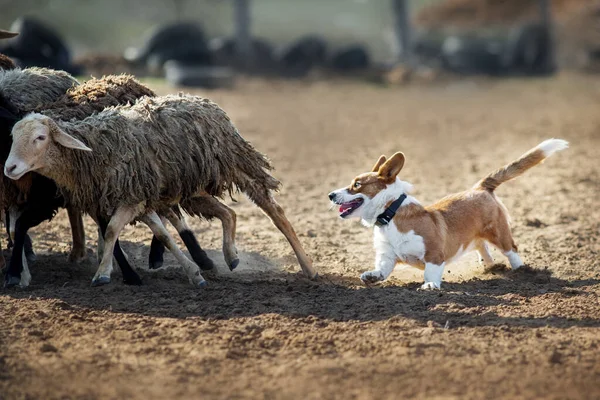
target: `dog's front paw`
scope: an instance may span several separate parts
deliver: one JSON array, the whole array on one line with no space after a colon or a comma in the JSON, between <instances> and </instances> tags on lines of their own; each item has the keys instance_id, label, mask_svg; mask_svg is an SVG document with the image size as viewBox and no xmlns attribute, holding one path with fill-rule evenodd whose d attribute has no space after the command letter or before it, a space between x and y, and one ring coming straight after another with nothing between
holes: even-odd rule
<instances>
[{"instance_id":1,"label":"dog's front paw","mask_svg":"<svg viewBox=\"0 0 600 400\"><path fill-rule=\"evenodd\" d=\"M439 290L440 288L440 284L435 282L425 282L421 287L420 289L423 290Z\"/></svg>"},{"instance_id":2,"label":"dog's front paw","mask_svg":"<svg viewBox=\"0 0 600 400\"><path fill-rule=\"evenodd\" d=\"M362 274L361 273L360 279L366 284L373 284L384 280L384 278L381 272L379 271L373 270L375 271L368 271Z\"/></svg>"}]
</instances>

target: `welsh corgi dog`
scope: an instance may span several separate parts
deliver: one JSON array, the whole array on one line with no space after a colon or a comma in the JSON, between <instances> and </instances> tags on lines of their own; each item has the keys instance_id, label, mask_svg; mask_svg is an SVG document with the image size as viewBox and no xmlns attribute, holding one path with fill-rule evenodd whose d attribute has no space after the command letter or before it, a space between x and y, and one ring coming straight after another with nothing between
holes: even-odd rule
<instances>
[{"instance_id":1,"label":"welsh corgi dog","mask_svg":"<svg viewBox=\"0 0 600 400\"><path fill-rule=\"evenodd\" d=\"M494 246L506 256L513 270L523 265L511 233L509 213L493 191L501 184L517 177L555 153L568 147L568 141L557 139L548 139L529 151L515 161L483 178L469 190L447 196L429 206L424 206L410 194L413 185L401 180L398 176L405 163L405 155L399 151L387 160L382 154L370 172L361 174L354 178L349 186L329 193L330 202L338 206L341 219L360 218L365 226L374 227L375 269L362 274L361 279L366 285L385 280L392 272L396 264L401 263L424 270L424 282L421 289L440 289L444 267L468 252L477 251L485 268L494 264L488 245Z\"/></svg>"}]
</instances>

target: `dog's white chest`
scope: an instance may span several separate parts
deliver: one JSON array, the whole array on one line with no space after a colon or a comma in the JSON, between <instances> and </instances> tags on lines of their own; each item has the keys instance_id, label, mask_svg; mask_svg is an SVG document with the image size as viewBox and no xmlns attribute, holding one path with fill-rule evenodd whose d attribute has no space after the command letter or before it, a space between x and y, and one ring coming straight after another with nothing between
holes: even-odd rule
<instances>
[{"instance_id":1,"label":"dog's white chest","mask_svg":"<svg viewBox=\"0 0 600 400\"><path fill-rule=\"evenodd\" d=\"M425 244L422 236L418 235L413 231L405 232L399 232L394 224L392 223L383 227L374 227L374 244L377 252L388 253L393 252L398 259L403 262L412 263L418 260L420 261L424 260L425 254Z\"/></svg>"}]
</instances>

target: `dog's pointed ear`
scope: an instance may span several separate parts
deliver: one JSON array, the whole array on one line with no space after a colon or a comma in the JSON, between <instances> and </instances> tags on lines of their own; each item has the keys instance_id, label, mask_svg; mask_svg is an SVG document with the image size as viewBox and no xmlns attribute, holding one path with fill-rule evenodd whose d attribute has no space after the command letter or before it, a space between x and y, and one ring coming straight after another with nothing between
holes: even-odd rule
<instances>
[{"instance_id":1,"label":"dog's pointed ear","mask_svg":"<svg viewBox=\"0 0 600 400\"><path fill-rule=\"evenodd\" d=\"M382 164L386 161L386 157L385 155L381 155L375 165L373 166L372 171L373 172L378 172Z\"/></svg>"},{"instance_id":2,"label":"dog's pointed ear","mask_svg":"<svg viewBox=\"0 0 600 400\"><path fill-rule=\"evenodd\" d=\"M383 179L390 181L395 179L398 174L402 169L405 162L405 157L402 152L398 152L382 164L378 171L378 175Z\"/></svg>"}]
</instances>

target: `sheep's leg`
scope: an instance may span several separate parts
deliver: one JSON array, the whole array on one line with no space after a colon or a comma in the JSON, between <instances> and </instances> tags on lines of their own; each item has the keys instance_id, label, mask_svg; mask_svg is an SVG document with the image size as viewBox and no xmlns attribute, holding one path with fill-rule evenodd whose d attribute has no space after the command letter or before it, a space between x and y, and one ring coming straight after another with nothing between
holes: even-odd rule
<instances>
[{"instance_id":1,"label":"sheep's leg","mask_svg":"<svg viewBox=\"0 0 600 400\"><path fill-rule=\"evenodd\" d=\"M135 271L131 268L119 246L117 246L118 241L118 237L125 225L132 221L135 216L139 213L141 207L129 207L119 207L115 212L108 223L102 218L98 219L99 225L103 234L104 242L104 247L102 259L99 267L92 281L92 286L97 286L110 283L110 277L113 267L113 253L122 270L125 284L141 284L141 280Z\"/></svg>"},{"instance_id":2,"label":"sheep's leg","mask_svg":"<svg viewBox=\"0 0 600 400\"><path fill-rule=\"evenodd\" d=\"M82 215L80 211L68 206L67 209L68 217L70 222L72 234L72 249L69 255L68 260L71 262L80 262L86 258L85 232Z\"/></svg>"},{"instance_id":3,"label":"sheep's leg","mask_svg":"<svg viewBox=\"0 0 600 400\"><path fill-rule=\"evenodd\" d=\"M220 220L222 224L223 237L222 248L225 260L230 269L233 270L238 266L239 262L238 253L235 244L236 223L237 217L235 211L222 203L214 197L204 193L202 196L189 199L186 203L186 207L188 207L195 213L207 219L216 218Z\"/></svg>"},{"instance_id":4,"label":"sheep's leg","mask_svg":"<svg viewBox=\"0 0 600 400\"><path fill-rule=\"evenodd\" d=\"M9 242L8 247L12 248L14 245L13 239L15 234L15 226L17 219L21 217L22 213L17 206L12 206L7 210L6 215L7 222L6 225L7 231L9 238ZM28 234L26 234L24 247L26 259L30 262L35 262L37 258L33 250L32 240Z\"/></svg>"},{"instance_id":5,"label":"sheep's leg","mask_svg":"<svg viewBox=\"0 0 600 400\"><path fill-rule=\"evenodd\" d=\"M14 247L12 252L12 256L5 274L5 287L10 287L23 284L28 285L28 281L22 281L21 274L23 272L26 254L25 249L28 237L27 232L29 228L36 226L48 218L44 210L40 210L28 208L23 211L15 221L14 238Z\"/></svg>"},{"instance_id":6,"label":"sheep's leg","mask_svg":"<svg viewBox=\"0 0 600 400\"><path fill-rule=\"evenodd\" d=\"M143 216L141 220L148 225L158 239L168 248L178 261L184 268L191 283L199 287L204 287L207 283L201 275L199 267L186 257L176 244L173 238L165 228L160 218L156 212L152 212Z\"/></svg>"},{"instance_id":7,"label":"sheep's leg","mask_svg":"<svg viewBox=\"0 0 600 400\"><path fill-rule=\"evenodd\" d=\"M142 285L142 280L131 266L125 252L121 248L119 240L117 238L115 245L113 256L113 261L117 263L120 267L122 272L124 284L131 285ZM108 223L105 219L101 218L97 221L99 229L98 236L98 255L100 262L103 257L104 253L104 247L105 243L104 238Z\"/></svg>"},{"instance_id":8,"label":"sheep's leg","mask_svg":"<svg viewBox=\"0 0 600 400\"><path fill-rule=\"evenodd\" d=\"M11 219L9 209L5 209L5 225L6 231L8 238L7 249L11 249L14 245L12 237L15 230L11 231Z\"/></svg>"},{"instance_id":9,"label":"sheep's leg","mask_svg":"<svg viewBox=\"0 0 600 400\"><path fill-rule=\"evenodd\" d=\"M194 261L203 270L213 270L214 264L199 244L191 229L187 224L184 219L179 216L173 209L164 212L165 215L176 229L191 255ZM163 256L165 247L157 237L153 235L149 256L149 269L157 269L162 267L164 259ZM165 225L165 220L164 216L160 216L163 225Z\"/></svg>"},{"instance_id":10,"label":"sheep's leg","mask_svg":"<svg viewBox=\"0 0 600 400\"><path fill-rule=\"evenodd\" d=\"M98 229L97 230L98 233L97 250L96 254L98 265L101 261L103 256L104 244L104 234L102 229L105 230L108 224L107 220L103 220L103 229L101 226L98 218L91 216L94 221L97 225ZM123 258L124 258L126 263L129 263L129 258L120 245L119 240L116 241L115 248L115 253L122 253ZM121 265L115 257L112 261Z\"/></svg>"},{"instance_id":11,"label":"sheep's leg","mask_svg":"<svg viewBox=\"0 0 600 400\"><path fill-rule=\"evenodd\" d=\"M6 261L4 255L2 246L0 241L0 270L4 269L5 265L6 265Z\"/></svg>"},{"instance_id":12,"label":"sheep's leg","mask_svg":"<svg viewBox=\"0 0 600 400\"><path fill-rule=\"evenodd\" d=\"M96 222L98 226L98 231L97 252L97 262L100 263L103 257L104 247L104 234L102 229L99 223L96 219Z\"/></svg>"},{"instance_id":13,"label":"sheep's leg","mask_svg":"<svg viewBox=\"0 0 600 400\"><path fill-rule=\"evenodd\" d=\"M211 270L214 268L214 264L199 244L191 229L187 224L184 218L179 216L173 209L169 209L165 214L166 217L174 227L175 227L194 261L202 270ZM163 221L162 216L160 221Z\"/></svg>"},{"instance_id":14,"label":"sheep's leg","mask_svg":"<svg viewBox=\"0 0 600 400\"><path fill-rule=\"evenodd\" d=\"M297 257L299 263L305 275L312 279L316 278L318 275L312 264L312 262L305 252L291 224L285 215L284 211L281 207L268 192L260 189L248 191L249 197L264 211L274 224L284 235L292 247Z\"/></svg>"},{"instance_id":15,"label":"sheep's leg","mask_svg":"<svg viewBox=\"0 0 600 400\"><path fill-rule=\"evenodd\" d=\"M165 247L159 239L155 236L153 236L151 243L149 255L149 269L158 269L162 267L164 262L164 255Z\"/></svg>"}]
</instances>

